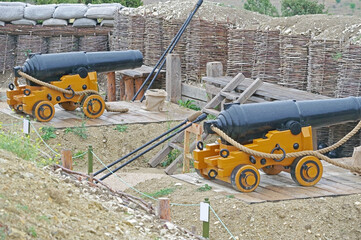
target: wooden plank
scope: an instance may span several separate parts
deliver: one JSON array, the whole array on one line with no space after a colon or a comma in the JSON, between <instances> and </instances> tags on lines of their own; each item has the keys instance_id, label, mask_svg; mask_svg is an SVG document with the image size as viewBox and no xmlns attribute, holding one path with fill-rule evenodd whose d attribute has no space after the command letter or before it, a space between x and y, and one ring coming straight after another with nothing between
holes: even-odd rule
<instances>
[{"instance_id":1,"label":"wooden plank","mask_svg":"<svg viewBox=\"0 0 361 240\"><path fill-rule=\"evenodd\" d=\"M220 112L220 111L215 110L213 109L203 108L203 110L201 110L205 113L210 114L216 116L218 116Z\"/></svg>"},{"instance_id":2,"label":"wooden plank","mask_svg":"<svg viewBox=\"0 0 361 240\"><path fill-rule=\"evenodd\" d=\"M254 94L257 89L263 84L262 80L258 78L259 79L257 79L249 85L249 87L244 91L242 93L238 98L236 101L236 103L238 103L242 104L246 102L250 97L250 96Z\"/></svg>"},{"instance_id":3,"label":"wooden plank","mask_svg":"<svg viewBox=\"0 0 361 240\"><path fill-rule=\"evenodd\" d=\"M172 147L168 145L167 145L156 154L153 158L149 160L148 164L152 167L155 167L162 162L165 157L169 154L172 149Z\"/></svg>"},{"instance_id":4,"label":"wooden plank","mask_svg":"<svg viewBox=\"0 0 361 240\"><path fill-rule=\"evenodd\" d=\"M193 105L194 104L200 108L202 108L206 106L207 102L205 101L203 101L196 99L184 96L181 97L181 98L184 102L188 100L191 101L193 101Z\"/></svg>"},{"instance_id":5,"label":"wooden plank","mask_svg":"<svg viewBox=\"0 0 361 240\"><path fill-rule=\"evenodd\" d=\"M182 86L182 95L188 97L195 99L196 99L207 102L208 101L208 97L206 92L205 89L197 87L183 83L182 82L181 88Z\"/></svg>"},{"instance_id":6,"label":"wooden plank","mask_svg":"<svg viewBox=\"0 0 361 240\"><path fill-rule=\"evenodd\" d=\"M165 173L169 175L171 175L175 172L177 168L177 164L181 162L183 159L183 154L181 154L165 169Z\"/></svg>"},{"instance_id":7,"label":"wooden plank","mask_svg":"<svg viewBox=\"0 0 361 240\"><path fill-rule=\"evenodd\" d=\"M183 146L178 145L178 144L172 142L168 144L170 145L169 146L174 149L176 149L183 152Z\"/></svg>"},{"instance_id":8,"label":"wooden plank","mask_svg":"<svg viewBox=\"0 0 361 240\"><path fill-rule=\"evenodd\" d=\"M215 85L206 84L206 90L207 94L211 95L215 95L220 92L221 92L221 88L214 86ZM231 92L223 94L222 92L223 96L224 96L231 100L239 97L239 93L233 91ZM259 97L254 96L250 96L248 100L251 102L256 102L254 103L263 102L268 102L264 99Z\"/></svg>"},{"instance_id":9,"label":"wooden plank","mask_svg":"<svg viewBox=\"0 0 361 240\"><path fill-rule=\"evenodd\" d=\"M183 90L182 85L181 68L181 64L180 55L178 54L168 54L166 58L166 92L168 93L167 100L168 100L174 103L177 103L181 98Z\"/></svg>"}]
</instances>

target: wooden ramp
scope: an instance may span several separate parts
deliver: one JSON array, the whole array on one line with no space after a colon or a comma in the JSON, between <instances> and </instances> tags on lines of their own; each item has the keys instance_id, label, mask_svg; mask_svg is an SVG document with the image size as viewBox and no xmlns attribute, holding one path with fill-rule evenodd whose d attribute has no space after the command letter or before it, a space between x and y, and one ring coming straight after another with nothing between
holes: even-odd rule
<instances>
[{"instance_id":1,"label":"wooden ramp","mask_svg":"<svg viewBox=\"0 0 361 240\"><path fill-rule=\"evenodd\" d=\"M319 183L312 187L303 187L296 184L292 179L289 173L282 172L278 175L267 175L260 171L261 176L260 185L254 192L248 193L242 193L233 189L231 185L217 180L207 180L200 177L195 173L179 174L171 176L175 178L199 186L203 186L207 184L212 187L212 191L228 195L232 195L236 198L248 203L258 203L271 201L275 201L310 198L332 196L337 196L355 194L361 193L361 176L356 176L348 171L331 165L323 161L324 169L323 176ZM349 159L340 159L347 162L351 161Z\"/></svg>"},{"instance_id":2,"label":"wooden ramp","mask_svg":"<svg viewBox=\"0 0 361 240\"><path fill-rule=\"evenodd\" d=\"M109 112L105 111L103 115L96 119L85 119L85 126L101 126L119 124L148 123L171 121L177 121L184 120L195 111L188 109L179 106L179 105L168 102L165 105L165 112L152 112L142 109L143 104L139 102L129 103L131 102L120 101L122 102L111 102L110 105L115 107L119 106L130 110L126 113ZM55 107L55 116L50 122L44 123L35 122L37 124L43 126L52 126L56 128L64 128L78 126L83 122L81 111L78 109L74 111L65 111L57 105ZM16 114L13 110L12 112L7 105L0 109L0 111L16 118L20 118L26 116L23 114Z\"/></svg>"}]
</instances>

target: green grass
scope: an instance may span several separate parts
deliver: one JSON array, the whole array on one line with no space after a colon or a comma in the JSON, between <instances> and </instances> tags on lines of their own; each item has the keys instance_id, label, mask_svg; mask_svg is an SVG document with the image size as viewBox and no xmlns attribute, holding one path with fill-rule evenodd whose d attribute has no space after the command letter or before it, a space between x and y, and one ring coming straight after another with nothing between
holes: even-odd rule
<instances>
[{"instance_id":1,"label":"green grass","mask_svg":"<svg viewBox=\"0 0 361 240\"><path fill-rule=\"evenodd\" d=\"M4 227L0 227L0 240L5 240L6 238L6 233L5 235L6 228Z\"/></svg>"},{"instance_id":2,"label":"green grass","mask_svg":"<svg viewBox=\"0 0 361 240\"><path fill-rule=\"evenodd\" d=\"M42 137L44 141L46 141L52 138L56 138L55 129L55 128L51 126L49 127L43 127L41 128L41 132L44 133L40 136Z\"/></svg>"},{"instance_id":3,"label":"green grass","mask_svg":"<svg viewBox=\"0 0 361 240\"><path fill-rule=\"evenodd\" d=\"M179 156L180 152L178 149L173 149L168 155L166 160L161 163L161 166L164 167L168 166Z\"/></svg>"},{"instance_id":4,"label":"green grass","mask_svg":"<svg viewBox=\"0 0 361 240\"><path fill-rule=\"evenodd\" d=\"M18 204L16 207L21 210L27 212L29 210L28 206L24 205Z\"/></svg>"},{"instance_id":5,"label":"green grass","mask_svg":"<svg viewBox=\"0 0 361 240\"><path fill-rule=\"evenodd\" d=\"M197 189L198 192L203 192L208 191L212 189L212 187L207 184L205 184L205 185Z\"/></svg>"},{"instance_id":6,"label":"green grass","mask_svg":"<svg viewBox=\"0 0 361 240\"><path fill-rule=\"evenodd\" d=\"M201 109L201 108L194 104L195 101L194 100L190 100L182 101L184 100L179 100L178 103L180 106L194 110L196 110L197 111Z\"/></svg>"},{"instance_id":7,"label":"green grass","mask_svg":"<svg viewBox=\"0 0 361 240\"><path fill-rule=\"evenodd\" d=\"M152 193L148 193L148 195L153 197L156 198L157 198L168 195L174 192L175 190L175 188L165 188L163 189L162 189L156 192Z\"/></svg>"},{"instance_id":8,"label":"green grass","mask_svg":"<svg viewBox=\"0 0 361 240\"><path fill-rule=\"evenodd\" d=\"M112 129L119 131L120 132L126 132L126 131L128 128L128 126L122 125L116 125L115 128Z\"/></svg>"},{"instance_id":9,"label":"green grass","mask_svg":"<svg viewBox=\"0 0 361 240\"><path fill-rule=\"evenodd\" d=\"M65 133L67 134L68 133L73 133L83 139L87 139L88 135L87 127L85 125L85 121L83 121L80 126L76 127L70 128L69 127L65 129Z\"/></svg>"},{"instance_id":10,"label":"green grass","mask_svg":"<svg viewBox=\"0 0 361 240\"><path fill-rule=\"evenodd\" d=\"M33 237L37 237L37 234L34 226L32 226L28 228L28 231L29 235Z\"/></svg>"},{"instance_id":11,"label":"green grass","mask_svg":"<svg viewBox=\"0 0 361 240\"><path fill-rule=\"evenodd\" d=\"M233 195L228 195L225 197L230 198L235 198L235 196Z\"/></svg>"},{"instance_id":12,"label":"green grass","mask_svg":"<svg viewBox=\"0 0 361 240\"><path fill-rule=\"evenodd\" d=\"M28 136L24 136L24 134L17 132L12 131L7 133L1 130L0 135L0 148L13 153L19 157L26 160L35 160L38 156L38 149Z\"/></svg>"},{"instance_id":13,"label":"green grass","mask_svg":"<svg viewBox=\"0 0 361 240\"><path fill-rule=\"evenodd\" d=\"M48 222L50 221L50 218L49 217L45 215L42 215L37 217L39 219L37 220L42 220Z\"/></svg>"}]
</instances>

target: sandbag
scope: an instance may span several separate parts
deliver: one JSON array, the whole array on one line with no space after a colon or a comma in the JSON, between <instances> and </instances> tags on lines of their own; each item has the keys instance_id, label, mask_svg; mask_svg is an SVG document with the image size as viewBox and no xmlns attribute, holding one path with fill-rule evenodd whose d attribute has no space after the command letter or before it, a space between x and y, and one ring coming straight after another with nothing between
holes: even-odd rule
<instances>
[{"instance_id":1,"label":"sandbag","mask_svg":"<svg viewBox=\"0 0 361 240\"><path fill-rule=\"evenodd\" d=\"M118 9L119 8L115 6L111 6L109 7L93 7L88 9L85 15L85 17L95 19L101 18L104 19L114 19L115 14Z\"/></svg>"},{"instance_id":2,"label":"sandbag","mask_svg":"<svg viewBox=\"0 0 361 240\"><path fill-rule=\"evenodd\" d=\"M8 22L22 19L24 14L24 6L0 6L0 21Z\"/></svg>"},{"instance_id":3,"label":"sandbag","mask_svg":"<svg viewBox=\"0 0 361 240\"><path fill-rule=\"evenodd\" d=\"M27 4L22 2L0 2L0 6L23 6L23 7L27 6Z\"/></svg>"},{"instance_id":4,"label":"sandbag","mask_svg":"<svg viewBox=\"0 0 361 240\"><path fill-rule=\"evenodd\" d=\"M113 27L114 25L114 20L102 20L100 24L100 26Z\"/></svg>"},{"instance_id":5,"label":"sandbag","mask_svg":"<svg viewBox=\"0 0 361 240\"><path fill-rule=\"evenodd\" d=\"M54 18L63 19L64 19L83 18L88 9L89 8L85 5L80 5L76 4L72 5L67 4L69 5L59 5L55 10L53 16Z\"/></svg>"},{"instance_id":6,"label":"sandbag","mask_svg":"<svg viewBox=\"0 0 361 240\"><path fill-rule=\"evenodd\" d=\"M68 24L66 20L61 19L57 19L51 18L52 19L48 19L44 21L42 25L45 26L67 26Z\"/></svg>"},{"instance_id":7,"label":"sandbag","mask_svg":"<svg viewBox=\"0 0 361 240\"><path fill-rule=\"evenodd\" d=\"M143 107L141 108L149 111L157 111L162 112L160 111L165 111L164 106L165 100L167 96L167 92L165 90L161 89L150 89L145 92L146 99Z\"/></svg>"},{"instance_id":8,"label":"sandbag","mask_svg":"<svg viewBox=\"0 0 361 240\"><path fill-rule=\"evenodd\" d=\"M25 7L24 16L26 19L37 20L43 20L48 19L52 17L55 10L56 6L55 4L51 4L47 5L34 5Z\"/></svg>"},{"instance_id":9,"label":"sandbag","mask_svg":"<svg viewBox=\"0 0 361 240\"><path fill-rule=\"evenodd\" d=\"M11 24L18 25L36 25L37 23L36 21L27 19L21 19L19 20L11 21Z\"/></svg>"},{"instance_id":10,"label":"sandbag","mask_svg":"<svg viewBox=\"0 0 361 240\"><path fill-rule=\"evenodd\" d=\"M0 22L0 26L5 26L5 22L1 21Z\"/></svg>"},{"instance_id":11,"label":"sandbag","mask_svg":"<svg viewBox=\"0 0 361 240\"><path fill-rule=\"evenodd\" d=\"M116 8L120 9L124 7L119 3L110 3L94 4L90 4L89 2L88 6L89 8L100 7L118 7Z\"/></svg>"},{"instance_id":12,"label":"sandbag","mask_svg":"<svg viewBox=\"0 0 361 240\"><path fill-rule=\"evenodd\" d=\"M79 18L81 19L76 19L73 24L73 27L78 27L82 28L87 27L95 27L97 23L95 20L91 19L83 18Z\"/></svg>"}]
</instances>

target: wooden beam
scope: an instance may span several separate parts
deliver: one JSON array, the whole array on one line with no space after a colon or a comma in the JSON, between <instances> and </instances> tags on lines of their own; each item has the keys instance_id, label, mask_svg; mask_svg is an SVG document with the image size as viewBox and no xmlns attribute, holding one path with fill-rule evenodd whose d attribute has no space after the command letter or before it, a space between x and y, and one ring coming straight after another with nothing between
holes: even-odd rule
<instances>
[{"instance_id":1,"label":"wooden beam","mask_svg":"<svg viewBox=\"0 0 361 240\"><path fill-rule=\"evenodd\" d=\"M182 82L181 73L181 64L180 55L178 54L168 54L166 58L166 90L168 95L167 98L170 102L177 103L181 98L182 91L182 87L181 80Z\"/></svg>"},{"instance_id":2,"label":"wooden beam","mask_svg":"<svg viewBox=\"0 0 361 240\"><path fill-rule=\"evenodd\" d=\"M257 78L246 90L242 92L240 96L239 96L235 102L235 103L239 103L242 104L246 102L249 98L249 97L253 95L256 91L263 83L261 79Z\"/></svg>"},{"instance_id":3,"label":"wooden beam","mask_svg":"<svg viewBox=\"0 0 361 240\"><path fill-rule=\"evenodd\" d=\"M109 72L105 75L107 75L107 84L108 96L107 100L110 102L116 101L116 95L115 78L115 72Z\"/></svg>"},{"instance_id":4,"label":"wooden beam","mask_svg":"<svg viewBox=\"0 0 361 240\"><path fill-rule=\"evenodd\" d=\"M139 90L143 83L145 79L143 78L145 77L138 77L136 78L135 79L135 91L137 92ZM136 99L137 100L141 100L142 96L143 97L145 89L144 91L144 88L143 88L138 95Z\"/></svg>"},{"instance_id":5,"label":"wooden beam","mask_svg":"<svg viewBox=\"0 0 361 240\"><path fill-rule=\"evenodd\" d=\"M223 64L220 62L208 62L206 66L206 71L207 77L219 77L223 76Z\"/></svg>"}]
</instances>

